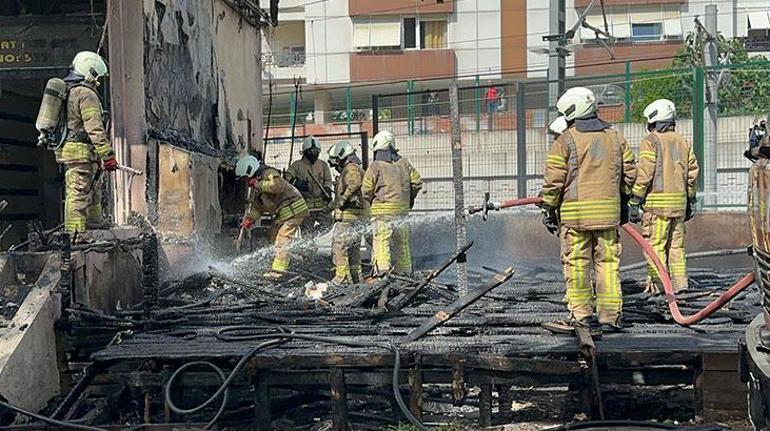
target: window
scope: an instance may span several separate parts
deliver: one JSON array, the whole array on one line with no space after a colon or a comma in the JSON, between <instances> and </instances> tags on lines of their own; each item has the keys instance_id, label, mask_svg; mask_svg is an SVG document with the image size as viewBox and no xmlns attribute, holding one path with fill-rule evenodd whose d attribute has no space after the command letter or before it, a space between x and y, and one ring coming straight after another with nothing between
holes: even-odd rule
<instances>
[{"instance_id":1,"label":"window","mask_svg":"<svg viewBox=\"0 0 770 431\"><path fill-rule=\"evenodd\" d=\"M661 39L662 31L662 23L632 23L632 40L637 41L656 41Z\"/></svg>"},{"instance_id":2,"label":"window","mask_svg":"<svg viewBox=\"0 0 770 431\"><path fill-rule=\"evenodd\" d=\"M412 49L417 48L417 22L416 18L403 18L404 38L404 45L403 43L405 49Z\"/></svg>"},{"instance_id":3,"label":"window","mask_svg":"<svg viewBox=\"0 0 770 431\"><path fill-rule=\"evenodd\" d=\"M354 38L353 36L354 47L358 50L380 50L401 49L401 23L397 20L385 20L381 21L368 21L354 22Z\"/></svg>"},{"instance_id":4,"label":"window","mask_svg":"<svg viewBox=\"0 0 770 431\"><path fill-rule=\"evenodd\" d=\"M420 49L437 49L446 47L446 41L447 21L420 21Z\"/></svg>"}]
</instances>

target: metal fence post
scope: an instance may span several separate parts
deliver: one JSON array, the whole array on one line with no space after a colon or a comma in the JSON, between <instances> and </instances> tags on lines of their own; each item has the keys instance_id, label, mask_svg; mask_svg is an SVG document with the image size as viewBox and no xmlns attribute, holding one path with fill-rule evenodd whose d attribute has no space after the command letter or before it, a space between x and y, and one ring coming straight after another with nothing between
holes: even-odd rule
<instances>
[{"instance_id":1,"label":"metal fence post","mask_svg":"<svg viewBox=\"0 0 770 431\"><path fill-rule=\"evenodd\" d=\"M346 103L347 133L351 133L352 110L352 94L351 89L348 85L346 88Z\"/></svg>"},{"instance_id":2,"label":"metal fence post","mask_svg":"<svg viewBox=\"0 0 770 431\"><path fill-rule=\"evenodd\" d=\"M464 195L462 147L459 105L459 92L457 80L453 80L449 93L450 105L451 140L452 167L454 195L454 209L456 232L456 247L459 252L467 242ZM468 285L466 261L465 256L461 255L457 262L457 274L460 296L466 295L468 291Z\"/></svg>"},{"instance_id":3,"label":"metal fence post","mask_svg":"<svg viewBox=\"0 0 770 431\"><path fill-rule=\"evenodd\" d=\"M410 80L407 83L407 117L408 131L409 135L414 135L414 122L415 118L414 107L414 96L413 92L414 88L414 82Z\"/></svg>"},{"instance_id":4,"label":"metal fence post","mask_svg":"<svg viewBox=\"0 0 770 431\"><path fill-rule=\"evenodd\" d=\"M632 85L631 80L632 76L631 71L631 62L626 60L625 67L625 103L624 120L627 124L631 122L631 87Z\"/></svg>"},{"instance_id":5,"label":"metal fence post","mask_svg":"<svg viewBox=\"0 0 770 431\"><path fill-rule=\"evenodd\" d=\"M374 94L372 97L372 122L373 134L376 135L379 131L379 104L378 95Z\"/></svg>"},{"instance_id":6,"label":"metal fence post","mask_svg":"<svg viewBox=\"0 0 770 431\"><path fill-rule=\"evenodd\" d=\"M517 189L518 197L522 198L527 196L527 163L526 140L526 100L525 96L526 90L525 82L517 81L516 104L516 133L517 137L516 142L517 166L516 174L517 182Z\"/></svg>"},{"instance_id":7,"label":"metal fence post","mask_svg":"<svg viewBox=\"0 0 770 431\"><path fill-rule=\"evenodd\" d=\"M476 132L478 133L480 132L481 118L481 86L480 88L481 83L480 76L476 74L475 80L476 84L475 93L475 99L476 121Z\"/></svg>"},{"instance_id":8,"label":"metal fence post","mask_svg":"<svg viewBox=\"0 0 770 431\"><path fill-rule=\"evenodd\" d=\"M693 147L695 154L700 166L703 167L704 155L704 118L705 96L705 81L704 70L701 66L694 69L694 75L692 93L693 104L692 108L693 126ZM702 167L699 172L698 183L698 191L702 193L704 190L704 170ZM700 199L701 206L704 199Z\"/></svg>"}]
</instances>

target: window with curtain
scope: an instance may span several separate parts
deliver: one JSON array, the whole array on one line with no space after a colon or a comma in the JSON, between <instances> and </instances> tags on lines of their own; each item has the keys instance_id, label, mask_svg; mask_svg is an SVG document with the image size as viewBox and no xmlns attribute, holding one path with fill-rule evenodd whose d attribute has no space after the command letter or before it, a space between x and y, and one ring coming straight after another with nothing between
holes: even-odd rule
<instances>
[{"instance_id":1,"label":"window with curtain","mask_svg":"<svg viewBox=\"0 0 770 431\"><path fill-rule=\"evenodd\" d=\"M420 21L420 49L435 49L446 48L447 44L446 36L447 30L447 21Z\"/></svg>"},{"instance_id":2,"label":"window with curtain","mask_svg":"<svg viewBox=\"0 0 770 431\"><path fill-rule=\"evenodd\" d=\"M401 24L400 20L365 21L354 22L354 31L353 40L354 48L358 50L370 50L397 49L401 49Z\"/></svg>"}]
</instances>

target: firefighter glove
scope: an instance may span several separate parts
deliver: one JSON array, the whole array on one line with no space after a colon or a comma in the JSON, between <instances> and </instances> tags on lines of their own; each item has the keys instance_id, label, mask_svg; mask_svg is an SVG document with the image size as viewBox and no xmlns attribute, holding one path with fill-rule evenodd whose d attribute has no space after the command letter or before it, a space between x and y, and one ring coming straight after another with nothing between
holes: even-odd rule
<instances>
[{"instance_id":1,"label":"firefighter glove","mask_svg":"<svg viewBox=\"0 0 770 431\"><path fill-rule=\"evenodd\" d=\"M543 204L541 208L542 214L542 222L546 228L551 234L555 234L558 229L559 225L558 216L555 208L545 204Z\"/></svg>"},{"instance_id":2,"label":"firefighter glove","mask_svg":"<svg viewBox=\"0 0 770 431\"><path fill-rule=\"evenodd\" d=\"M694 216L696 212L696 204L697 200L694 198L689 198L687 204L685 216L685 221L687 221L691 220Z\"/></svg>"},{"instance_id":3,"label":"firefighter glove","mask_svg":"<svg viewBox=\"0 0 770 431\"><path fill-rule=\"evenodd\" d=\"M103 165L104 169L111 172L117 170L118 166L118 164L114 156L112 156L103 160Z\"/></svg>"},{"instance_id":4,"label":"firefighter glove","mask_svg":"<svg viewBox=\"0 0 770 431\"><path fill-rule=\"evenodd\" d=\"M244 217L240 223L240 227L244 229L251 229L255 224L254 220L252 218L248 217Z\"/></svg>"},{"instance_id":5,"label":"firefighter glove","mask_svg":"<svg viewBox=\"0 0 770 431\"><path fill-rule=\"evenodd\" d=\"M632 197L628 203L628 215L629 213L628 219L630 222L635 224L640 222L642 220L641 207L641 200L637 197Z\"/></svg>"}]
</instances>

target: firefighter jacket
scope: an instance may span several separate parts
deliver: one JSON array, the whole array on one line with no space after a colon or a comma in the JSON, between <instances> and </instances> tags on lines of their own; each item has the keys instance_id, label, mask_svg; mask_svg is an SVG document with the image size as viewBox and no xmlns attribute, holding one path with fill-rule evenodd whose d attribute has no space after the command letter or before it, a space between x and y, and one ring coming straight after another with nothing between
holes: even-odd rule
<instances>
[{"instance_id":1,"label":"firefighter jacket","mask_svg":"<svg viewBox=\"0 0 770 431\"><path fill-rule=\"evenodd\" d=\"M696 185L699 167L691 146L681 135L673 131L661 132L653 131L641 142L637 169L638 175L632 194L643 202L644 210L659 216L675 218L685 216L688 199L694 199L696 195Z\"/></svg>"},{"instance_id":2,"label":"firefighter jacket","mask_svg":"<svg viewBox=\"0 0 770 431\"><path fill-rule=\"evenodd\" d=\"M301 194L281 176L279 171L271 167L264 167L256 173L256 186L251 194L248 210L248 216L253 220L258 220L263 213L274 215L274 224L280 224L294 217L308 215L308 207Z\"/></svg>"},{"instance_id":3,"label":"firefighter jacket","mask_svg":"<svg viewBox=\"0 0 770 431\"><path fill-rule=\"evenodd\" d=\"M408 160L396 155L390 161L382 160L375 160L369 167L364 176L362 190L364 201L371 204L370 212L372 216L400 216L408 214L418 193L422 187L422 180L420 175Z\"/></svg>"},{"instance_id":4,"label":"firefighter jacket","mask_svg":"<svg viewBox=\"0 0 770 431\"><path fill-rule=\"evenodd\" d=\"M285 178L290 183L295 185L299 189L309 208L313 209L326 207L328 201L324 199L325 195L323 189L317 184L319 183L329 191L332 187L332 181L331 172L328 164L321 160L316 160L313 164L303 156L301 159L294 162L285 172ZM308 190L302 190L302 189L297 182L303 182ZM311 176L316 179L314 181Z\"/></svg>"},{"instance_id":5,"label":"firefighter jacket","mask_svg":"<svg viewBox=\"0 0 770 431\"><path fill-rule=\"evenodd\" d=\"M333 215L335 221L357 221L365 218L369 210L369 205L364 200L362 193L362 188L364 172L357 158L346 163L336 181L335 188L335 198L334 205L335 209Z\"/></svg>"},{"instance_id":6,"label":"firefighter jacket","mask_svg":"<svg viewBox=\"0 0 770 431\"><path fill-rule=\"evenodd\" d=\"M67 101L67 137L65 143L56 151L57 161L61 163L87 163L114 157L114 153L106 133L102 112L102 106L95 86L85 83L80 83L70 88Z\"/></svg>"},{"instance_id":7,"label":"firefighter jacket","mask_svg":"<svg viewBox=\"0 0 770 431\"><path fill-rule=\"evenodd\" d=\"M561 223L566 226L578 230L601 230L617 227L620 222L621 193L625 196L630 195L636 174L634 156L623 136L610 127L602 130L581 132L574 126L563 133L553 144L547 156L543 188L543 202L554 208L559 208Z\"/></svg>"}]
</instances>

